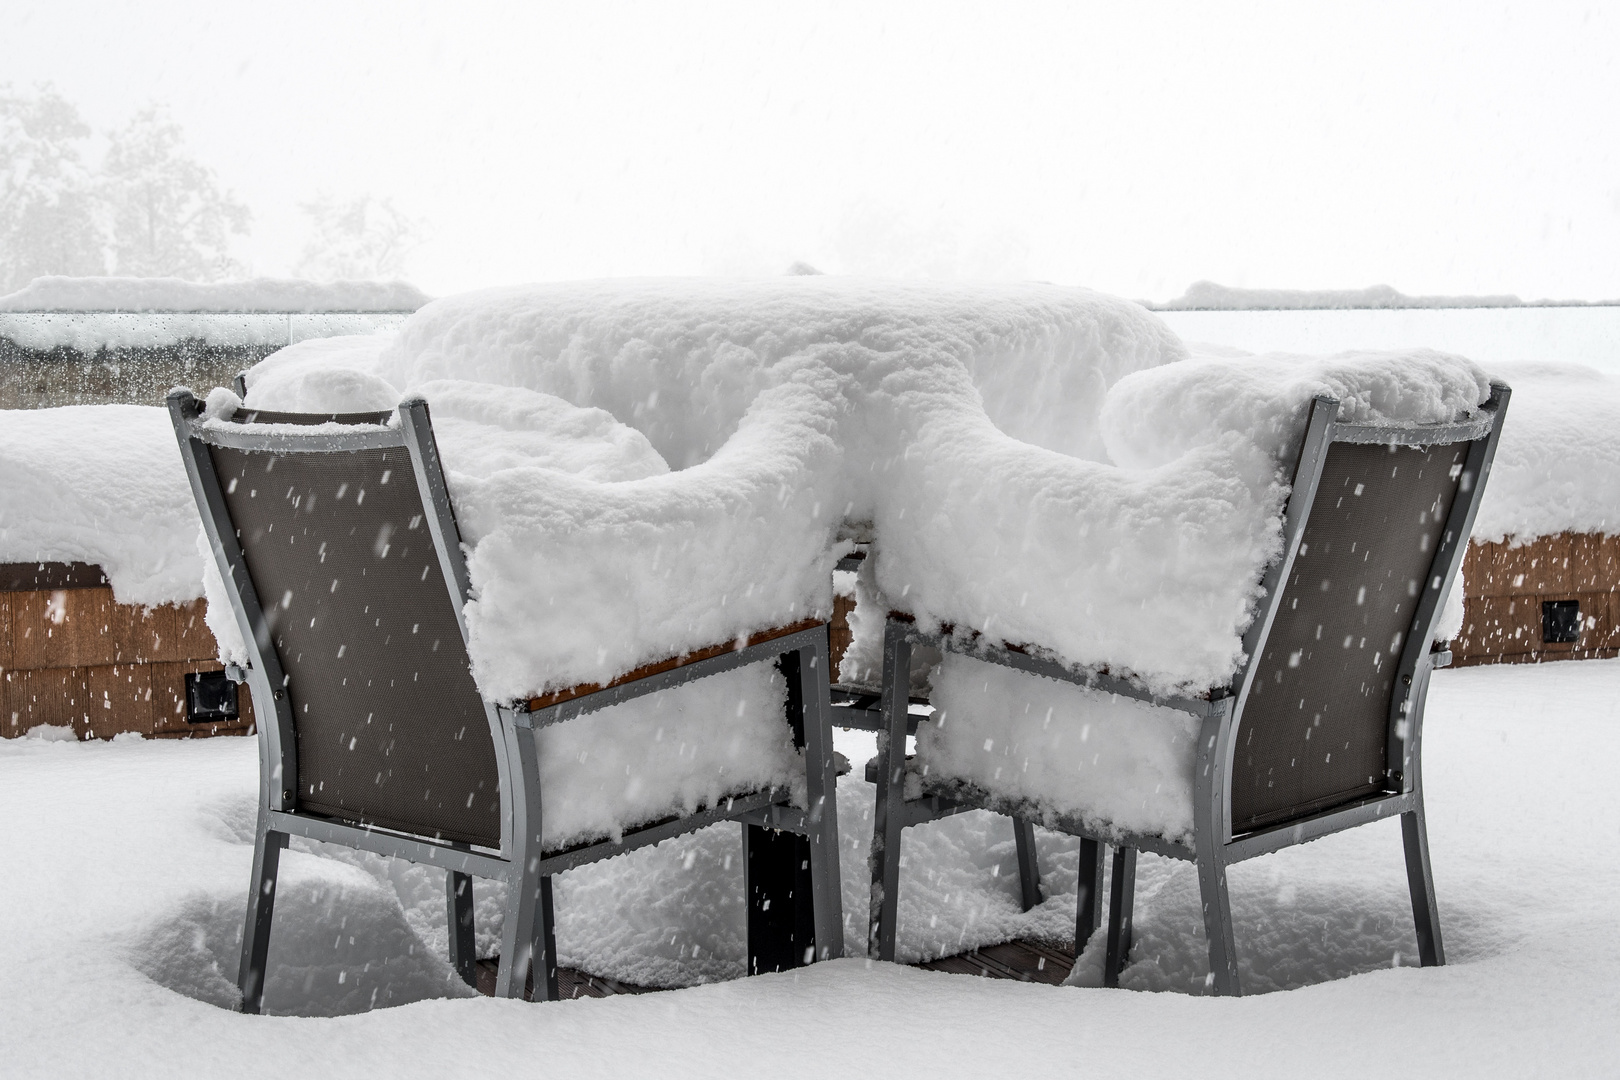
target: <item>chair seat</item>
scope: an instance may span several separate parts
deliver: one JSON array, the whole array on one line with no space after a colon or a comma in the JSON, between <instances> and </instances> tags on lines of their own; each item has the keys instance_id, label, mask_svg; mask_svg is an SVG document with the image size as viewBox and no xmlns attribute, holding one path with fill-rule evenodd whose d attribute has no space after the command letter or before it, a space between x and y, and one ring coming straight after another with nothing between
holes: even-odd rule
<instances>
[{"instance_id":1,"label":"chair seat","mask_svg":"<svg viewBox=\"0 0 1620 1080\"><path fill-rule=\"evenodd\" d=\"M1039 808L1044 816L1083 821L1100 835L1161 836L1174 843L1190 843L1193 826L1193 778L1199 720L1191 714L1043 678L956 654L947 654L933 677L934 717L917 725L917 754L908 764L907 793L943 793L952 783L963 783L1011 804Z\"/></svg>"}]
</instances>

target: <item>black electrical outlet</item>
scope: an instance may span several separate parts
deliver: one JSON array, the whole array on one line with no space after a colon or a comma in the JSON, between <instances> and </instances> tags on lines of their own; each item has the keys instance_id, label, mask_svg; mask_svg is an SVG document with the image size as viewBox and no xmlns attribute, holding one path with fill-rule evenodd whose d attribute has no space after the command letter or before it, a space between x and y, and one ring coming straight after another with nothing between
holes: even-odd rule
<instances>
[{"instance_id":1,"label":"black electrical outlet","mask_svg":"<svg viewBox=\"0 0 1620 1080\"><path fill-rule=\"evenodd\" d=\"M1579 641L1582 625L1579 600L1559 600L1557 601L1543 601L1542 606L1542 628L1543 642L1548 644L1559 643L1575 643Z\"/></svg>"},{"instance_id":2,"label":"black electrical outlet","mask_svg":"<svg viewBox=\"0 0 1620 1080\"><path fill-rule=\"evenodd\" d=\"M239 718L238 686L229 679L223 671L189 673L186 676L186 721L195 724L229 722Z\"/></svg>"}]
</instances>

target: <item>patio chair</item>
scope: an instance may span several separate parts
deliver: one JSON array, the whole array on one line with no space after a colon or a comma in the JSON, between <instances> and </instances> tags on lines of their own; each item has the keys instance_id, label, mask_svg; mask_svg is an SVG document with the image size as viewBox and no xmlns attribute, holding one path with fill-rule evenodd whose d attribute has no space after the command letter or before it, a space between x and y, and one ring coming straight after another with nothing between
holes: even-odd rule
<instances>
[{"instance_id":1,"label":"patio chair","mask_svg":"<svg viewBox=\"0 0 1620 1080\"><path fill-rule=\"evenodd\" d=\"M250 685L259 721L260 789L254 860L239 972L244 1013L261 1009L280 851L294 835L428 864L446 870L451 964L465 981L476 986L471 877L504 881L508 888L496 996L558 997L551 880L555 874L726 820L744 823L749 973L778 970L842 954L835 792L836 772L828 722L828 628L818 619L774 629L643 667L603 685L584 685L524 701L488 701L481 696L470 673L463 608L469 593L468 572L425 401L407 398L394 413L321 416L239 409L228 422L207 421L191 391L177 388L167 399L198 507L251 661L235 674ZM786 678L788 720L806 761L808 809L796 809L786 788L738 792L699 812L652 822L614 839L543 849L537 731L615 704L746 665L776 661Z\"/></svg>"},{"instance_id":2,"label":"patio chair","mask_svg":"<svg viewBox=\"0 0 1620 1080\"><path fill-rule=\"evenodd\" d=\"M1157 697L1125 677L1071 669L1030 645L996 644L973 632L922 632L908 614L891 612L885 627L882 711L884 726L868 776L877 783L869 950L876 959L894 959L902 830L966 810L985 807L1081 837L1075 955L1099 927L1104 845L1114 845L1104 983L1116 987L1130 947L1136 852L1140 850L1196 863L1215 994L1241 993L1225 871L1237 862L1399 814L1420 960L1425 967L1445 962L1427 841L1421 770L1422 719L1431 671L1450 662L1450 653L1430 644L1446 591L1463 559L1511 393L1498 382L1476 419L1410 428L1340 424L1337 399L1319 396L1311 405L1284 520L1284 554L1263 574L1263 605L1242 640L1246 661L1229 682L1196 697ZM993 793L971 782L909 767L903 754L908 727L905 688L912 644L923 643L1037 676L1190 712L1201 720L1195 753L1191 843L1135 834ZM1391 652L1366 644L1396 642ZM908 779L921 795L905 797Z\"/></svg>"}]
</instances>

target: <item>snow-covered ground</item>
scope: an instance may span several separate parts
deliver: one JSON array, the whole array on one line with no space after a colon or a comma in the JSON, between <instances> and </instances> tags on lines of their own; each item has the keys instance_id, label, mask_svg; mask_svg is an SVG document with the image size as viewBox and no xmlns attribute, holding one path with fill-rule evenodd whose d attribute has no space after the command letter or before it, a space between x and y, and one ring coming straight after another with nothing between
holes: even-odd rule
<instances>
[{"instance_id":1,"label":"snow-covered ground","mask_svg":"<svg viewBox=\"0 0 1620 1080\"><path fill-rule=\"evenodd\" d=\"M1242 970L1249 990L1289 989L1233 1001L1198 997L1205 956L1191 868L1144 856L1137 893L1137 947L1122 990L1021 985L846 959L793 973L711 984L739 972L743 938L737 827L731 824L560 877L557 903L563 959L603 974L666 985L712 983L646 997L539 1004L466 998L445 964L441 875L369 857L317 858L298 850L284 858L267 1002L272 1012L312 1015L248 1017L226 1011L248 870L256 772L253 741L66 743L33 738L0 742L0 926L0 1071L9 1076L439 1076L512 1070L577 1075L674 1076L761 1072L771 1076L1016 1074L1361 1076L1397 1063L1404 1074L1470 1076L1613 1076L1620 1054L1620 936L1614 929L1620 881L1620 660L1438 672L1431 693L1426 746L1431 842L1450 967L1408 968L1415 949L1396 824L1375 825L1239 866L1231 875ZM1041 834L1048 901L1028 915L1018 913L1010 831L1004 820L976 813L908 833L902 890L901 953L934 956L1020 934L1063 940L1073 917L1074 840ZM861 947L871 787L846 776L841 793L849 948ZM488 889L479 894L480 939L488 950L495 915ZM859 764L870 738L851 734L840 744ZM1082 982L1099 970L1096 942L1079 969Z\"/></svg>"}]
</instances>

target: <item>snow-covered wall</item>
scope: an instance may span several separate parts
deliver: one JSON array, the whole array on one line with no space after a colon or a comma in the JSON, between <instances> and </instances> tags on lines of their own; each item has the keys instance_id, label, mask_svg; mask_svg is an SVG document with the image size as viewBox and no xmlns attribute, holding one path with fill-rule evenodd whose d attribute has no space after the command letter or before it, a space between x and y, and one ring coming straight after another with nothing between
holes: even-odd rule
<instances>
[{"instance_id":1,"label":"snow-covered wall","mask_svg":"<svg viewBox=\"0 0 1620 1080\"><path fill-rule=\"evenodd\" d=\"M1473 534L1476 541L1526 541L1567 531L1582 533L1620 533L1620 379L1577 364L1502 364L1493 370L1514 388L1509 414Z\"/></svg>"},{"instance_id":2,"label":"snow-covered wall","mask_svg":"<svg viewBox=\"0 0 1620 1080\"><path fill-rule=\"evenodd\" d=\"M152 606L195 599L202 594L203 559L198 546L200 528L191 492L166 409L129 405L104 405L35 410L0 410L0 563L81 561L102 566L120 603Z\"/></svg>"}]
</instances>

